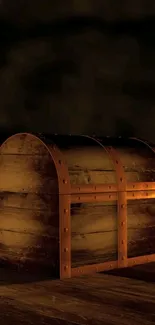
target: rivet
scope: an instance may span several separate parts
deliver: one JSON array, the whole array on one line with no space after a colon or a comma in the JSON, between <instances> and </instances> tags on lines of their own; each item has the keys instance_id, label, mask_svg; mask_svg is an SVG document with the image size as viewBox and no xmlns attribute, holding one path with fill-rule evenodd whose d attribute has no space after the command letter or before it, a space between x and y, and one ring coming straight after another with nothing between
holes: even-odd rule
<instances>
[{"instance_id":1,"label":"rivet","mask_svg":"<svg viewBox=\"0 0 155 325\"><path fill-rule=\"evenodd\" d=\"M123 182L123 178L121 176L120 181Z\"/></svg>"},{"instance_id":2,"label":"rivet","mask_svg":"<svg viewBox=\"0 0 155 325\"><path fill-rule=\"evenodd\" d=\"M124 242L126 241L122 240L122 244L124 244Z\"/></svg>"},{"instance_id":3,"label":"rivet","mask_svg":"<svg viewBox=\"0 0 155 325\"><path fill-rule=\"evenodd\" d=\"M68 269L68 265L65 265L64 268L66 271Z\"/></svg>"},{"instance_id":4,"label":"rivet","mask_svg":"<svg viewBox=\"0 0 155 325\"><path fill-rule=\"evenodd\" d=\"M111 189L111 186L109 186L109 189Z\"/></svg>"},{"instance_id":5,"label":"rivet","mask_svg":"<svg viewBox=\"0 0 155 325\"><path fill-rule=\"evenodd\" d=\"M68 228L64 228L64 232L68 232Z\"/></svg>"},{"instance_id":6,"label":"rivet","mask_svg":"<svg viewBox=\"0 0 155 325\"><path fill-rule=\"evenodd\" d=\"M78 197L78 200L80 200L80 197Z\"/></svg>"},{"instance_id":7,"label":"rivet","mask_svg":"<svg viewBox=\"0 0 155 325\"><path fill-rule=\"evenodd\" d=\"M125 223L124 221L122 222L121 223L122 226L126 224Z\"/></svg>"},{"instance_id":8,"label":"rivet","mask_svg":"<svg viewBox=\"0 0 155 325\"><path fill-rule=\"evenodd\" d=\"M96 196L94 196L95 201L96 200Z\"/></svg>"},{"instance_id":9,"label":"rivet","mask_svg":"<svg viewBox=\"0 0 155 325\"><path fill-rule=\"evenodd\" d=\"M134 197L135 195L133 192L132 196Z\"/></svg>"},{"instance_id":10,"label":"rivet","mask_svg":"<svg viewBox=\"0 0 155 325\"><path fill-rule=\"evenodd\" d=\"M67 213L68 211L68 209L64 209L64 213Z\"/></svg>"},{"instance_id":11,"label":"rivet","mask_svg":"<svg viewBox=\"0 0 155 325\"><path fill-rule=\"evenodd\" d=\"M80 192L80 187L78 189Z\"/></svg>"},{"instance_id":12,"label":"rivet","mask_svg":"<svg viewBox=\"0 0 155 325\"><path fill-rule=\"evenodd\" d=\"M125 208L125 204L123 204L122 203L121 208Z\"/></svg>"},{"instance_id":13,"label":"rivet","mask_svg":"<svg viewBox=\"0 0 155 325\"><path fill-rule=\"evenodd\" d=\"M135 188L135 185L133 185L133 188Z\"/></svg>"},{"instance_id":14,"label":"rivet","mask_svg":"<svg viewBox=\"0 0 155 325\"><path fill-rule=\"evenodd\" d=\"M96 192L97 187L96 189L96 186L94 188Z\"/></svg>"},{"instance_id":15,"label":"rivet","mask_svg":"<svg viewBox=\"0 0 155 325\"><path fill-rule=\"evenodd\" d=\"M125 260L125 256L122 256L122 260Z\"/></svg>"},{"instance_id":16,"label":"rivet","mask_svg":"<svg viewBox=\"0 0 155 325\"><path fill-rule=\"evenodd\" d=\"M64 252L68 252L68 248L66 248L68 247L64 248Z\"/></svg>"},{"instance_id":17,"label":"rivet","mask_svg":"<svg viewBox=\"0 0 155 325\"><path fill-rule=\"evenodd\" d=\"M63 182L65 184L67 184L67 180L64 179Z\"/></svg>"},{"instance_id":18,"label":"rivet","mask_svg":"<svg viewBox=\"0 0 155 325\"><path fill-rule=\"evenodd\" d=\"M111 195L109 195L109 198L111 198Z\"/></svg>"}]
</instances>

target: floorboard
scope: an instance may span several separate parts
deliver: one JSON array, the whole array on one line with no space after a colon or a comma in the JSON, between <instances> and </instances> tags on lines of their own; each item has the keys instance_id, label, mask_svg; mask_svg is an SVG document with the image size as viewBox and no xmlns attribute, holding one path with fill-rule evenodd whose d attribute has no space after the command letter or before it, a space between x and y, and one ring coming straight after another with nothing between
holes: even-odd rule
<instances>
[{"instance_id":1,"label":"floorboard","mask_svg":"<svg viewBox=\"0 0 155 325\"><path fill-rule=\"evenodd\" d=\"M91 276L85 276L78 278L69 279L61 281L59 280L47 280L27 282L23 279L22 283L11 283L9 275L9 282L6 281L7 275L4 281L0 281L0 324L8 325L17 322L23 325L30 324L36 324L40 325L45 324L62 324L101 325L99 324L111 325L115 324L120 325L149 325L155 323L155 283L151 282L147 282L143 279L126 278L120 275L98 274ZM155 270L155 264L150 267L151 271L147 271L153 274ZM149 265L145 268L149 270Z\"/></svg>"}]
</instances>

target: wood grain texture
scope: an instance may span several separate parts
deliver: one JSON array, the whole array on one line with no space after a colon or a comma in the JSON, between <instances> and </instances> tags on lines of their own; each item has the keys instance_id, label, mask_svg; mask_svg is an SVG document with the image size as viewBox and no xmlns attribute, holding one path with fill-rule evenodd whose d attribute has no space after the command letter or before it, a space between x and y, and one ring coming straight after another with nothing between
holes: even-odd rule
<instances>
[{"instance_id":1,"label":"wood grain texture","mask_svg":"<svg viewBox=\"0 0 155 325\"><path fill-rule=\"evenodd\" d=\"M71 324L90 325L94 324L99 325L152 325L155 321L154 308L155 310L155 284L146 282L146 272L142 274L141 281L138 280L103 274L96 274L93 276L84 276L77 278L58 281L53 281L49 280L32 283L26 283L26 275L21 284L14 284L13 274L11 274L12 285L7 285L8 274L4 276L4 284L0 286L0 294L1 298L0 303L1 312L0 317L0 321L9 325L14 320L22 324L49 324L49 318L52 324ZM27 317L23 316L23 311L27 311ZM34 318L34 312L40 317ZM142 269L139 266L139 275ZM148 265L148 268L152 269L151 265ZM8 284L11 283L9 276ZM29 321L26 323L23 318ZM0 271L0 279L2 277Z\"/></svg>"},{"instance_id":2,"label":"wood grain texture","mask_svg":"<svg viewBox=\"0 0 155 325\"><path fill-rule=\"evenodd\" d=\"M116 177L113 164L108 155L99 145L95 147L74 148L68 148L67 150L63 149L63 153L67 162L68 167L70 176L71 184L89 184L116 183Z\"/></svg>"},{"instance_id":3,"label":"wood grain texture","mask_svg":"<svg viewBox=\"0 0 155 325\"><path fill-rule=\"evenodd\" d=\"M17 208L30 209L35 210L33 209L40 210L45 210L49 211L49 210L54 212L57 206L57 195L56 193L52 193L52 198L50 193L30 193L5 191L1 191L0 194L0 208Z\"/></svg>"},{"instance_id":4,"label":"wood grain texture","mask_svg":"<svg viewBox=\"0 0 155 325\"><path fill-rule=\"evenodd\" d=\"M72 224L72 266L78 266L86 264L99 263L104 261L117 259L117 208L115 202L106 202L98 204L75 204L71 206ZM71 183L76 185L89 184L99 184L116 183L116 174L113 163L106 151L106 141L102 140L102 145L105 145L105 149L98 143L91 139L87 139L83 137L83 143L77 146L78 140L74 141L74 139L69 140L70 144L68 146L62 145L62 150L67 161L70 175ZM153 215L149 212L155 201L146 202L141 200L137 201L128 202L128 257L155 252L154 245L153 235L155 232L154 212ZM150 182L155 180L155 156L152 150L142 143L137 145L135 141L130 141L127 146L114 144L118 153L124 169L127 182ZM61 147L61 139L59 143Z\"/></svg>"},{"instance_id":5,"label":"wood grain texture","mask_svg":"<svg viewBox=\"0 0 155 325\"><path fill-rule=\"evenodd\" d=\"M117 207L113 201L113 205L108 205L104 203L92 204L72 204L71 214L72 212L72 266L74 267L86 264L100 263L106 261L117 259ZM127 225L128 229L128 256L132 257L140 255L155 253L155 207L154 209L155 200L142 200L138 201L129 201L127 212L128 214L128 221Z\"/></svg>"},{"instance_id":6,"label":"wood grain texture","mask_svg":"<svg viewBox=\"0 0 155 325\"><path fill-rule=\"evenodd\" d=\"M45 156L44 155L40 156L16 154L9 155L3 153L0 157L0 166L2 166L0 169L1 191L20 192L20 193L27 192L25 193L36 192L44 192L46 186L46 193L54 192L56 188L55 183L56 185L56 176L54 167L51 159L50 158L49 154Z\"/></svg>"},{"instance_id":7,"label":"wood grain texture","mask_svg":"<svg viewBox=\"0 0 155 325\"><path fill-rule=\"evenodd\" d=\"M18 265L18 267L32 268L40 270L46 268L52 269L53 267L58 268L59 250L59 234L58 190L57 177L55 167L48 151L42 142L37 138L31 135L19 134L7 140L2 146L0 150L0 261L8 265Z\"/></svg>"},{"instance_id":8,"label":"wood grain texture","mask_svg":"<svg viewBox=\"0 0 155 325\"><path fill-rule=\"evenodd\" d=\"M97 184L112 183L116 183L116 176L114 167L113 163L111 159L105 150L97 143L96 146L72 147L67 148L62 148L62 150L66 159L69 170L71 182L73 184ZM127 182L142 182L155 181L155 161L153 152L145 146L143 148L125 147L117 147L115 148L118 152L123 166L126 173L126 178Z\"/></svg>"},{"instance_id":9,"label":"wood grain texture","mask_svg":"<svg viewBox=\"0 0 155 325\"><path fill-rule=\"evenodd\" d=\"M33 261L40 260L41 265L50 263L49 260L58 264L59 234L58 187L56 170L47 148L39 139L34 136L26 134L22 134L11 138L2 145L0 156L0 228L1 236L0 247L1 257L10 260L16 260ZM117 259L117 209L116 202L103 202L92 204L71 204L72 242L72 266L79 266L85 264L100 263L104 261ZM94 184L116 183L116 174L113 163L106 150L92 139L87 140L83 138L84 144L78 145L73 140L71 144L60 145L60 149L63 153L68 166L70 176L71 184ZM155 201L151 200L145 201L141 200L128 202L128 256L133 256L142 254L153 253L155 245L154 239L155 227L155 212L153 208ZM141 147L116 147L125 170L127 181L134 182L155 181L155 161L153 152L145 146ZM47 141L50 148L51 143Z\"/></svg>"}]
</instances>

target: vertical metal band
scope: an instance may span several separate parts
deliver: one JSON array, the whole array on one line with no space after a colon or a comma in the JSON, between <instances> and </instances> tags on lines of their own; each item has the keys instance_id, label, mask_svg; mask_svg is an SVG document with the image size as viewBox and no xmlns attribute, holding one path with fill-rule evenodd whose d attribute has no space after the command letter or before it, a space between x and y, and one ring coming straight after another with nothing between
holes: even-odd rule
<instances>
[{"instance_id":1,"label":"vertical metal band","mask_svg":"<svg viewBox=\"0 0 155 325\"><path fill-rule=\"evenodd\" d=\"M59 252L60 274L60 279L69 278L71 277L71 231L70 208L70 195L71 191L70 180L67 166L64 160L63 154L60 151L55 145L50 145L48 147L51 153L52 158L55 165L58 177L59 197L59 241L60 239L59 246Z\"/></svg>"},{"instance_id":2,"label":"vertical metal band","mask_svg":"<svg viewBox=\"0 0 155 325\"><path fill-rule=\"evenodd\" d=\"M117 209L118 215L118 267L123 267L127 266L127 200L126 183L126 179L124 169L118 153L113 147L108 147L103 145L100 139L97 139L93 137L85 136L95 141L105 150L110 157L114 165L116 173L116 178L118 193L117 207L119 208Z\"/></svg>"},{"instance_id":3,"label":"vertical metal band","mask_svg":"<svg viewBox=\"0 0 155 325\"><path fill-rule=\"evenodd\" d=\"M68 168L63 155L56 145L50 141L50 143L48 143L47 139L39 133L38 137L46 147L50 154L52 159L55 166L58 179L58 184L59 206L59 271L60 279L67 278L71 278L71 223L70 213L71 191L70 179L69 175Z\"/></svg>"},{"instance_id":4,"label":"vertical metal band","mask_svg":"<svg viewBox=\"0 0 155 325\"><path fill-rule=\"evenodd\" d=\"M127 200L126 183L126 179L124 169L122 163L120 159L117 151L112 147L106 147L107 150L109 154L113 161L115 168L116 172L116 176L118 192L118 198L117 202L118 212L118 267L126 267L127 265Z\"/></svg>"}]
</instances>

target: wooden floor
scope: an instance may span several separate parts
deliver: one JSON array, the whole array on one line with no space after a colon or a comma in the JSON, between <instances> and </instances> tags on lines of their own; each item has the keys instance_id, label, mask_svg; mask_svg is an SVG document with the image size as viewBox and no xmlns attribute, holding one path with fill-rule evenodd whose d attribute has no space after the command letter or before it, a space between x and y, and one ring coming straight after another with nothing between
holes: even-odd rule
<instances>
[{"instance_id":1,"label":"wooden floor","mask_svg":"<svg viewBox=\"0 0 155 325\"><path fill-rule=\"evenodd\" d=\"M153 262L154 263L149 263L128 268L112 270L112 271L105 272L105 274L114 275L118 275L122 277L133 278L133 279L142 280L149 282L155 282L155 263Z\"/></svg>"},{"instance_id":2,"label":"wooden floor","mask_svg":"<svg viewBox=\"0 0 155 325\"><path fill-rule=\"evenodd\" d=\"M56 280L47 280L34 282L26 282L23 277L21 281L16 281L15 276L8 276L7 282L7 275L5 270L0 270L0 325L10 325L14 323L23 325L32 324L40 325L44 324L65 324L63 325L83 324L100 325L98 324L111 325L117 324L122 325L147 325L155 323L155 282L147 282L148 274L155 274L155 262L144 266L136 267L131 269L127 276L132 276L132 273L142 274L140 280L117 276L105 274L96 274L92 276L70 279L62 281Z\"/></svg>"}]
</instances>

